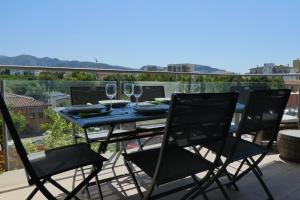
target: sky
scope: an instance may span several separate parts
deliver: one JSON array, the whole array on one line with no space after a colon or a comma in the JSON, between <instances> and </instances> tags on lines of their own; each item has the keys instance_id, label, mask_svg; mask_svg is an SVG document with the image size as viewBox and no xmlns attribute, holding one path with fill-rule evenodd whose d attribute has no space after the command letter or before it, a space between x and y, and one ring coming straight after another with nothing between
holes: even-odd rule
<instances>
[{"instance_id":1,"label":"sky","mask_svg":"<svg viewBox=\"0 0 300 200\"><path fill-rule=\"evenodd\" d=\"M299 15L300 1L296 0L182 0L25 0L0 0L0 55L12 56L27 54L39 57L49 57L67 60L92 61L95 57L99 62L136 68L146 65L154 65L165 66L171 63L190 63L207 65L239 73L245 73L250 68L264 63L291 64L293 59L300 57L300 21Z\"/></svg>"}]
</instances>

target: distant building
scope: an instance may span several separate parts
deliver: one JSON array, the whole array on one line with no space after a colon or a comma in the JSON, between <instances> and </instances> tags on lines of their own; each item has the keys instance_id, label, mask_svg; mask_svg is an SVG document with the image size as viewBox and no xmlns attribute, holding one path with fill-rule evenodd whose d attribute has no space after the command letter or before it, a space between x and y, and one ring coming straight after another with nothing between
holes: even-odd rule
<instances>
[{"instance_id":1,"label":"distant building","mask_svg":"<svg viewBox=\"0 0 300 200\"><path fill-rule=\"evenodd\" d=\"M286 73L290 73L292 68L287 65L288 66L282 65L276 65L273 63L266 63L262 66L258 66L254 68L250 68L250 74L271 74Z\"/></svg>"},{"instance_id":2,"label":"distant building","mask_svg":"<svg viewBox=\"0 0 300 200\"><path fill-rule=\"evenodd\" d=\"M194 72L195 70L196 65L194 64L168 64L167 69L170 72Z\"/></svg>"},{"instance_id":3,"label":"distant building","mask_svg":"<svg viewBox=\"0 0 300 200\"><path fill-rule=\"evenodd\" d=\"M64 93L56 91L53 91L49 93L49 104L54 107L64 106L68 103L70 102L70 95L68 95Z\"/></svg>"},{"instance_id":4,"label":"distant building","mask_svg":"<svg viewBox=\"0 0 300 200\"><path fill-rule=\"evenodd\" d=\"M13 75L29 75L27 74L35 75L35 76L40 74L41 70L22 70L14 69L10 69L10 74Z\"/></svg>"},{"instance_id":5,"label":"distant building","mask_svg":"<svg viewBox=\"0 0 300 200\"><path fill-rule=\"evenodd\" d=\"M47 103L43 101L37 100L31 97L20 95L9 93L7 93L5 97L8 104L15 113L19 113L20 112L26 118L27 126L31 130L36 132L40 132L41 131L40 124L49 122L48 121L48 120L44 114L45 111L48 107L48 103Z\"/></svg>"},{"instance_id":6,"label":"distant building","mask_svg":"<svg viewBox=\"0 0 300 200\"><path fill-rule=\"evenodd\" d=\"M295 73L300 73L300 59L299 58L295 60L293 60L293 68Z\"/></svg>"},{"instance_id":7,"label":"distant building","mask_svg":"<svg viewBox=\"0 0 300 200\"><path fill-rule=\"evenodd\" d=\"M145 65L147 66L143 66L142 69L142 70L147 71L165 71L165 68L155 65Z\"/></svg>"}]
</instances>

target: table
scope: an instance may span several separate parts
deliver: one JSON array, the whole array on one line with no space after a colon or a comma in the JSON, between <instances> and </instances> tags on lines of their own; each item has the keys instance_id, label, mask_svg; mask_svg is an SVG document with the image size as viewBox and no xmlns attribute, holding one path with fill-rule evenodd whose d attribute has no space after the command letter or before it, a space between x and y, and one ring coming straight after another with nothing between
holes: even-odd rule
<instances>
[{"instance_id":1,"label":"table","mask_svg":"<svg viewBox=\"0 0 300 200\"><path fill-rule=\"evenodd\" d=\"M300 130L294 129L296 130L281 130L278 135L277 141L277 145L280 157L281 157L284 159L285 159L296 162L300 162Z\"/></svg>"},{"instance_id":2,"label":"table","mask_svg":"<svg viewBox=\"0 0 300 200\"><path fill-rule=\"evenodd\" d=\"M147 114L147 115L136 112L133 106L128 105L128 106L120 108L113 108L111 113L104 115L90 117L82 118L80 116L63 112L64 107L56 108L54 109L60 116L74 124L84 129L85 137L87 141L89 141L87 132L87 128L99 126L110 126L106 139L99 147L99 152L105 152L108 143L123 141L117 139L111 140L116 125L124 123L152 120L161 119L165 119L167 116L167 112L159 114ZM152 137L158 135L158 133L147 134L140 136L135 137L140 131L136 130L134 131L130 131L123 133L123 140L129 140L136 139L144 137ZM161 133L162 128L153 129L153 130Z\"/></svg>"},{"instance_id":3,"label":"table","mask_svg":"<svg viewBox=\"0 0 300 200\"><path fill-rule=\"evenodd\" d=\"M63 111L65 107L55 108L55 110L60 116L74 124L84 129L85 131L85 136L88 142L88 137L86 129L92 127L109 125L110 129L107 136L106 145L102 145L101 153L105 151L107 146L107 143L112 142L110 139L113 133L115 126L118 124L134 122L152 120L161 119L165 119L167 116L167 112L159 114L147 114L147 115L136 112L133 106L128 105L128 106L120 108L113 108L111 113L109 114L91 117L82 118L77 115L67 113ZM239 114L243 112L245 105L243 104L237 103L235 113ZM127 133L132 136L132 135L138 133L135 131ZM128 140L135 139L135 138L129 136ZM150 137L148 134L144 137ZM118 142L115 139L114 142ZM236 119L236 124L238 121ZM123 139L126 140L126 137Z\"/></svg>"}]
</instances>

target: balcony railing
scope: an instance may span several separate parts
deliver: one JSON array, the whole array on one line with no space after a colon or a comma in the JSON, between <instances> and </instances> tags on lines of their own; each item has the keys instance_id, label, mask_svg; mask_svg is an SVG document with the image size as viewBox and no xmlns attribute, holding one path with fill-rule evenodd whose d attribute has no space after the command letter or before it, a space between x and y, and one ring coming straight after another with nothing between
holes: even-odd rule
<instances>
[{"instance_id":1,"label":"balcony railing","mask_svg":"<svg viewBox=\"0 0 300 200\"><path fill-rule=\"evenodd\" d=\"M10 108L13 113L15 118L19 123L20 134L29 151L37 151L42 150L53 145L63 145L64 140L72 142L71 134L65 134L62 143L51 144L51 140L56 138L50 138L47 124L52 123L55 117L48 108L67 105L70 105L70 87L76 86L95 87L105 86L109 82L101 80L91 81L41 80L0 80L2 94L5 96L7 102L11 103ZM0 70L9 69L29 71L35 70L39 71L58 72L56 71L68 72L81 71L106 75L111 74L130 74L134 75L139 74L146 74L167 75L174 76L175 80L179 80L179 76L183 75L189 77L183 81L179 82L175 81L171 82L155 81L135 81L145 86L150 85L163 86L164 88L166 97L170 97L175 90L178 92L229 92L231 86L240 85L257 85L262 84L267 85L271 88L291 87L293 85L286 85L276 82L243 82L241 77L279 77L283 80L299 80L300 74L262 74L258 75L250 74L208 74L193 72L192 73L184 72L151 71L131 70L119 70L88 68L54 67L18 66L0 65ZM0 156L5 158L5 169L9 170L22 167L18 161L18 157L14 150L13 144L10 139L9 135L6 130L6 127L2 125L4 155ZM235 77L234 81L229 82L223 81L218 82L198 81L197 77L203 76L227 77ZM114 80L118 86L118 93L117 98L121 99L125 97L121 92L122 79ZM288 108L289 112L296 116L298 112L298 104ZM65 123L63 120L58 123Z\"/></svg>"}]
</instances>

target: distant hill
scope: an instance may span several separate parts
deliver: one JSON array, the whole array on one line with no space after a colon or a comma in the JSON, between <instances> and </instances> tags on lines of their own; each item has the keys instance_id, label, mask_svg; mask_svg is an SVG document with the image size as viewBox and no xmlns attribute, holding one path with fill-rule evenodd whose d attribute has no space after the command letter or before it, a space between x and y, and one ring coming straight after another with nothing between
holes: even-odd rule
<instances>
[{"instance_id":1,"label":"distant hill","mask_svg":"<svg viewBox=\"0 0 300 200\"><path fill-rule=\"evenodd\" d=\"M200 65L198 63L195 67L195 71L202 73L230 73L224 70L208 66L204 65Z\"/></svg>"},{"instance_id":2,"label":"distant hill","mask_svg":"<svg viewBox=\"0 0 300 200\"><path fill-rule=\"evenodd\" d=\"M204 65L195 64L195 71L201 73L231 73L229 72L228 71L216 68ZM162 67L154 65L148 65L141 67L140 70L157 71L167 71L167 67Z\"/></svg>"},{"instance_id":3,"label":"distant hill","mask_svg":"<svg viewBox=\"0 0 300 200\"><path fill-rule=\"evenodd\" d=\"M40 66L59 67L63 67L86 68L97 68L101 69L132 70L132 68L122 66L106 64L104 63L89 62L83 61L77 61L73 60L73 61L60 60L56 58L42 57L44 58L38 58L34 56L28 55L21 55L13 57L3 56L0 55L0 64L7 65L13 65L36 66ZM195 71L202 73L231 73L224 70L204 65L199 65L198 63L195 68ZM150 67L150 70L153 66L154 71L167 71L166 67L162 67L153 65L148 65L141 67L140 70L145 70Z\"/></svg>"},{"instance_id":4,"label":"distant hill","mask_svg":"<svg viewBox=\"0 0 300 200\"><path fill-rule=\"evenodd\" d=\"M60 60L56 58L42 57L44 58L38 58L34 56L28 55L20 55L18 56L12 57L4 56L0 56L0 64L7 65L14 65L35 66L39 66L60 67L70 67L85 68L83 67L90 68L111 69L132 69L124 66L111 65L103 63L88 62L74 61L70 61Z\"/></svg>"}]
</instances>

